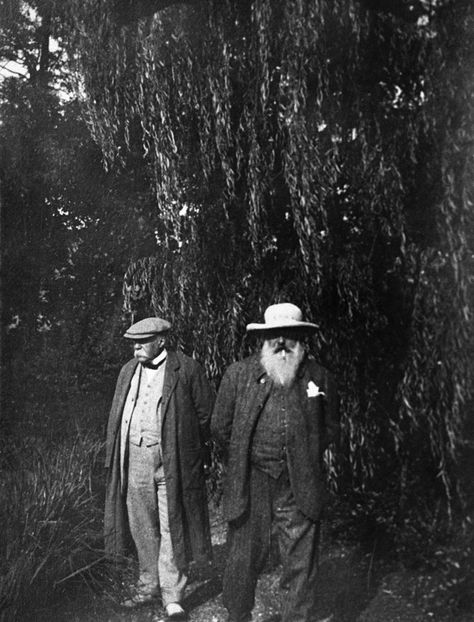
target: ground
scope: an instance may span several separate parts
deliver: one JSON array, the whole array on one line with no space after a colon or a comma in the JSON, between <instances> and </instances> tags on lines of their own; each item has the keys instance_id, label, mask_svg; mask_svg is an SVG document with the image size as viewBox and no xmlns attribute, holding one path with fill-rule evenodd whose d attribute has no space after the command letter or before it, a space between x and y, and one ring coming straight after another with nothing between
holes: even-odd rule
<instances>
[{"instance_id":1,"label":"ground","mask_svg":"<svg viewBox=\"0 0 474 622\"><path fill-rule=\"evenodd\" d=\"M353 545L330 542L322 532L318 621L329 619L333 622L468 622L473 618L463 617L450 618L421 608L413 596L414 577L404 570L386 566L383 562L376 561L370 552L363 552ZM68 595L42 612L36 612L32 620L41 622L159 622L163 613L157 602L156 606L146 606L133 610L124 609L117 604L117 594L110 590L94 590L82 588L74 596ZM225 526L218 513L214 512L212 524L214 559L212 564L191 568L190 583L185 605L189 613L190 622L225 622L226 614L221 601L221 580L225 557ZM278 565L273 565L261 577L258 585L257 600L254 615L254 622L279 622L279 613Z\"/></svg>"}]
</instances>

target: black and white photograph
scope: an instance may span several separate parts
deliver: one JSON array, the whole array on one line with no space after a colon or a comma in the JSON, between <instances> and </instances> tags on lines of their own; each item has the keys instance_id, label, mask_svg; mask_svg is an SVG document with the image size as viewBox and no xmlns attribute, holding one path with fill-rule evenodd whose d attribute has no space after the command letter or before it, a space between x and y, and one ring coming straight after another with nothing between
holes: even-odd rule
<instances>
[{"instance_id":1,"label":"black and white photograph","mask_svg":"<svg viewBox=\"0 0 474 622\"><path fill-rule=\"evenodd\" d=\"M474 611L474 0L0 0L0 622L473 622Z\"/></svg>"}]
</instances>

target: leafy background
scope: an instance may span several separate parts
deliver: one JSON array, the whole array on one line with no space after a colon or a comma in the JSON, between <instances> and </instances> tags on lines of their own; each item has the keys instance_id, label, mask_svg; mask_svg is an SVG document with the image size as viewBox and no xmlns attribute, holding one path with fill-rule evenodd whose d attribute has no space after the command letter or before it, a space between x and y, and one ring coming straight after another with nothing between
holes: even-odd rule
<instances>
[{"instance_id":1,"label":"leafy background","mask_svg":"<svg viewBox=\"0 0 474 622\"><path fill-rule=\"evenodd\" d=\"M471 505L472 303L473 6L468 0L313 0L219 0L172 2L1 0L0 52L4 67L0 95L0 158L2 258L2 395L3 467L10 472L20 470L15 447L24 435L51 443L91 428L100 439L116 374L128 354L120 335L131 321L152 313L172 318L176 344L201 361L216 387L226 364L249 353L254 344L245 337L245 324L259 319L269 303L290 299L321 326L311 349L338 376L342 400L342 441L339 450L325 455L333 498L330 513L336 535L376 541L407 564L434 564L444 569L447 584L454 578L454 593L465 581L471 559L468 517Z\"/></svg>"}]
</instances>

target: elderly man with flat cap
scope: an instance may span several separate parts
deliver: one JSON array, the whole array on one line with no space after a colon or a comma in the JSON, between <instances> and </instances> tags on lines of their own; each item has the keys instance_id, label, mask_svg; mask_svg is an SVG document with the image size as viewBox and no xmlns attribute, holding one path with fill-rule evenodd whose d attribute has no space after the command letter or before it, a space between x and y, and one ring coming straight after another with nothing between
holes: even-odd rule
<instances>
[{"instance_id":1,"label":"elderly man with flat cap","mask_svg":"<svg viewBox=\"0 0 474 622\"><path fill-rule=\"evenodd\" d=\"M137 552L139 572L138 583L122 604L129 607L150 602L161 594L167 620L185 620L186 616L182 603L187 580L187 564L192 559L209 559L211 552L210 532L204 473L204 464L213 399L211 388L200 365L190 357L166 347L170 322L152 316L133 324L123 336L133 342L134 358L124 365L119 375L108 422L106 445L107 480L105 510L105 538L106 552L111 559L118 560L126 553L127 539L131 536Z\"/></svg>"},{"instance_id":2,"label":"elderly man with flat cap","mask_svg":"<svg viewBox=\"0 0 474 622\"><path fill-rule=\"evenodd\" d=\"M316 597L319 527L324 498L323 452L338 434L338 413L336 388L331 374L306 352L306 337L318 328L315 324L303 321L301 309L289 302L269 306L264 314L265 322L249 324L246 330L264 339L260 352L230 366L222 378L213 413L210 429L222 446L227 457L224 497L224 516L228 523L228 555L223 584L223 601L229 613L229 622L246 622L251 620L256 584L269 552L272 526L276 532L282 564L282 622L312 622L316 620Z\"/></svg>"}]
</instances>

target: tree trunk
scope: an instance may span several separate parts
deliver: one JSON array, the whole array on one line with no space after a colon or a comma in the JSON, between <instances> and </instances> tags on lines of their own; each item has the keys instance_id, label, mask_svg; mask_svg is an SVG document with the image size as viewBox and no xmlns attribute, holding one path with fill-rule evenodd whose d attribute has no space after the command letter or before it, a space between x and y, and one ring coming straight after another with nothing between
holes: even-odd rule
<instances>
[{"instance_id":1,"label":"tree trunk","mask_svg":"<svg viewBox=\"0 0 474 622\"><path fill-rule=\"evenodd\" d=\"M40 46L39 67L37 76L38 84L42 87L47 88L49 81L49 67L50 61L49 46L51 30L51 23L52 19L50 6L45 11L42 20L40 39Z\"/></svg>"}]
</instances>

